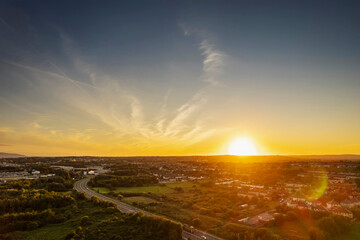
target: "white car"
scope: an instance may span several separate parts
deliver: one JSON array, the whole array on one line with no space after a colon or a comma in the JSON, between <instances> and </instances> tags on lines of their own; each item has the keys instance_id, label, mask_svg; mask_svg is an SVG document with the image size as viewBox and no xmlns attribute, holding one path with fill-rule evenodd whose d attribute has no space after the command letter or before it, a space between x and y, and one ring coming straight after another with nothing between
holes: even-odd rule
<instances>
[{"instance_id":1,"label":"white car","mask_svg":"<svg viewBox=\"0 0 360 240\"><path fill-rule=\"evenodd\" d=\"M204 236L201 236L202 239L207 239L206 236L202 235Z\"/></svg>"}]
</instances>

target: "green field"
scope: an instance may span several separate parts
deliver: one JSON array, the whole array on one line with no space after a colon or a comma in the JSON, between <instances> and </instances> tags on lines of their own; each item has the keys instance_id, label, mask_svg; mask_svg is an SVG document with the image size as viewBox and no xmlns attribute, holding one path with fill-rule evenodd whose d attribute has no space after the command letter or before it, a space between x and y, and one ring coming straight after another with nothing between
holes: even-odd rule
<instances>
[{"instance_id":1,"label":"green field","mask_svg":"<svg viewBox=\"0 0 360 240\"><path fill-rule=\"evenodd\" d=\"M193 218L200 218L202 225L202 229L207 230L214 229L224 223L216 218L210 216L202 215L196 212L191 209L183 207L173 203L157 201L149 197L141 196L135 196L131 197L124 197L122 201L129 204L139 203L146 204L154 203L158 203L158 205L152 206L147 206L143 209L152 212L154 212L167 217L181 222L190 223ZM192 182L175 182L173 183L166 183L165 186L161 186L157 185L144 187L118 187L113 191L117 193L121 192L126 193L150 193L154 195L166 195L174 200L179 201L192 201L192 197L194 193L190 190L196 189L206 191L207 189L206 187L202 187L200 184ZM110 192L109 188L98 187L94 187L93 189L105 194ZM179 192L174 189L177 187L181 187L183 190L183 192ZM206 198L204 201L207 202ZM196 188L193 186L196 185Z\"/></svg>"},{"instance_id":2,"label":"green field","mask_svg":"<svg viewBox=\"0 0 360 240\"><path fill-rule=\"evenodd\" d=\"M16 233L16 234L19 239L30 240L35 240L39 239L46 240L61 240L65 239L66 235L70 232L77 226L69 221L66 222L61 224L53 224L42 227L32 231L20 232Z\"/></svg>"},{"instance_id":3,"label":"green field","mask_svg":"<svg viewBox=\"0 0 360 240\"><path fill-rule=\"evenodd\" d=\"M141 187L117 187L114 191L114 192L118 193L120 192L133 193L146 193L159 194L157 195L163 194L167 194L176 192L175 187L181 187L185 191L192 188L194 184L195 183L189 182L176 182L172 183L168 183L164 184L167 186L158 186L160 185ZM108 193L111 191L107 188L101 187L94 187L93 189L98 192L104 194Z\"/></svg>"},{"instance_id":4,"label":"green field","mask_svg":"<svg viewBox=\"0 0 360 240\"><path fill-rule=\"evenodd\" d=\"M159 202L150 198L139 196L135 196L137 197L127 197L122 200L125 202L131 204L135 203L133 202L140 203L148 204L150 203L154 203Z\"/></svg>"},{"instance_id":5,"label":"green field","mask_svg":"<svg viewBox=\"0 0 360 240\"><path fill-rule=\"evenodd\" d=\"M110 192L111 191L107 188L103 187L96 187L92 188L92 189L102 194L106 194Z\"/></svg>"}]
</instances>

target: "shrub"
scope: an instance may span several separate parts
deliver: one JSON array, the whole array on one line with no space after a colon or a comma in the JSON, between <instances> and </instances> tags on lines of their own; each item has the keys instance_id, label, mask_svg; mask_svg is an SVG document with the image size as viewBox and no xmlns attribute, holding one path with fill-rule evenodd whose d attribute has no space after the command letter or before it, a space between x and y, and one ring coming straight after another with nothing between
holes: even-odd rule
<instances>
[{"instance_id":1,"label":"shrub","mask_svg":"<svg viewBox=\"0 0 360 240\"><path fill-rule=\"evenodd\" d=\"M81 226L85 226L90 224L91 222L89 216L83 216L81 219Z\"/></svg>"},{"instance_id":2,"label":"shrub","mask_svg":"<svg viewBox=\"0 0 360 240\"><path fill-rule=\"evenodd\" d=\"M195 218L192 220L193 226L198 227L200 226L201 222L199 218Z\"/></svg>"},{"instance_id":3,"label":"shrub","mask_svg":"<svg viewBox=\"0 0 360 240\"><path fill-rule=\"evenodd\" d=\"M34 221L30 221L32 222L28 222L27 225L27 230L33 230L39 227L39 226L38 222Z\"/></svg>"}]
</instances>

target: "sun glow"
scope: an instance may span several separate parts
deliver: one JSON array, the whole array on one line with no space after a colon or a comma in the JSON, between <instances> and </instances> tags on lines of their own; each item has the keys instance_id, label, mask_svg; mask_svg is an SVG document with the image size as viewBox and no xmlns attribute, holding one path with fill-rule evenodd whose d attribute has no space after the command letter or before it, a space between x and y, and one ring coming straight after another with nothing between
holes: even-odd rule
<instances>
[{"instance_id":1,"label":"sun glow","mask_svg":"<svg viewBox=\"0 0 360 240\"><path fill-rule=\"evenodd\" d=\"M228 154L231 155L245 156L258 155L255 145L251 139L244 137L240 138L238 138L232 141L229 146L228 149Z\"/></svg>"}]
</instances>

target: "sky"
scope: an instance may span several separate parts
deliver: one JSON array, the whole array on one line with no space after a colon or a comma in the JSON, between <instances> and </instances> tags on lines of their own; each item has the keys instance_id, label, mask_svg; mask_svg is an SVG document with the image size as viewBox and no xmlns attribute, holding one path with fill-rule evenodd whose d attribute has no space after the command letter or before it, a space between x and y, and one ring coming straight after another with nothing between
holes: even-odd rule
<instances>
[{"instance_id":1,"label":"sky","mask_svg":"<svg viewBox=\"0 0 360 240\"><path fill-rule=\"evenodd\" d=\"M0 1L0 151L36 156L91 155L101 156L192 155L226 154L228 145L236 138L245 137L252 140L259 154L360 154L360 22L359 3L355 1L167 1L4 1Z\"/></svg>"}]
</instances>

